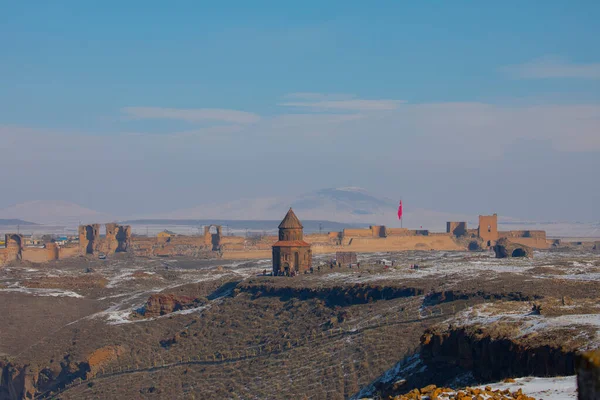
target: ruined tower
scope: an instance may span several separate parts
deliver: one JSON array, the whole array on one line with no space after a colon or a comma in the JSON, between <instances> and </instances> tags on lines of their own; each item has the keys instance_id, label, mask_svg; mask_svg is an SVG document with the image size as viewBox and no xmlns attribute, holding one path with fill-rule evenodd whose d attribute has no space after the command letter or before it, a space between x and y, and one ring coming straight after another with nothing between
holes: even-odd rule
<instances>
[{"instance_id":1,"label":"ruined tower","mask_svg":"<svg viewBox=\"0 0 600 400\"><path fill-rule=\"evenodd\" d=\"M100 237L99 230L99 224L92 224L88 225L80 225L78 229L79 239L79 247L82 255L90 254L94 254L97 249L98 241Z\"/></svg>"},{"instance_id":2,"label":"ruined tower","mask_svg":"<svg viewBox=\"0 0 600 400\"><path fill-rule=\"evenodd\" d=\"M273 265L273 275L290 275L292 271L301 272L310 269L312 262L312 252L309 244L303 240L303 226L291 208L279 225L279 240L272 245Z\"/></svg>"},{"instance_id":3,"label":"ruined tower","mask_svg":"<svg viewBox=\"0 0 600 400\"><path fill-rule=\"evenodd\" d=\"M126 252L130 246L131 236L131 226L127 225L119 225L115 223L107 223L106 226L106 242L107 252L109 253Z\"/></svg>"},{"instance_id":4,"label":"ruined tower","mask_svg":"<svg viewBox=\"0 0 600 400\"><path fill-rule=\"evenodd\" d=\"M495 245L499 237L498 230L497 213L490 216L486 216L480 215L479 218L478 236L483 240L485 246L490 247Z\"/></svg>"},{"instance_id":5,"label":"ruined tower","mask_svg":"<svg viewBox=\"0 0 600 400\"><path fill-rule=\"evenodd\" d=\"M9 255L9 259L21 260L24 247L24 239L22 234L14 233L10 233L5 235L5 246L8 250Z\"/></svg>"}]
</instances>

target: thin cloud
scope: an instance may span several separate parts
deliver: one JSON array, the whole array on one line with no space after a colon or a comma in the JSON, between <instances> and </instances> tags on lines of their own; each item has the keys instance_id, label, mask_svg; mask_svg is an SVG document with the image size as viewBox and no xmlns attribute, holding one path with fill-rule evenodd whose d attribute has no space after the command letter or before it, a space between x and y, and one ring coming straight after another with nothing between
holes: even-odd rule
<instances>
[{"instance_id":1,"label":"thin cloud","mask_svg":"<svg viewBox=\"0 0 600 400\"><path fill-rule=\"evenodd\" d=\"M313 101L336 100L347 100L356 98L356 95L346 94L332 94L313 92L298 92L294 93L285 94L284 98L289 99L302 100Z\"/></svg>"},{"instance_id":2,"label":"thin cloud","mask_svg":"<svg viewBox=\"0 0 600 400\"><path fill-rule=\"evenodd\" d=\"M310 108L316 110L327 110L350 111L366 111L389 110L395 110L403 102L396 100L375 100L353 99L351 100L338 100L324 101L302 102L292 102L280 103L279 106Z\"/></svg>"},{"instance_id":3,"label":"thin cloud","mask_svg":"<svg viewBox=\"0 0 600 400\"><path fill-rule=\"evenodd\" d=\"M226 109L212 109L208 108L198 109L182 109L151 107L126 107L121 111L130 117L137 119L167 119L180 120L190 122L217 121L240 124L251 124L260 121L260 116L256 114L248 112Z\"/></svg>"},{"instance_id":4,"label":"thin cloud","mask_svg":"<svg viewBox=\"0 0 600 400\"><path fill-rule=\"evenodd\" d=\"M560 58L548 57L517 65L513 65L502 68L503 71L513 77L521 79L540 79L563 78L594 79L600 79L600 63L585 63L576 64Z\"/></svg>"}]
</instances>

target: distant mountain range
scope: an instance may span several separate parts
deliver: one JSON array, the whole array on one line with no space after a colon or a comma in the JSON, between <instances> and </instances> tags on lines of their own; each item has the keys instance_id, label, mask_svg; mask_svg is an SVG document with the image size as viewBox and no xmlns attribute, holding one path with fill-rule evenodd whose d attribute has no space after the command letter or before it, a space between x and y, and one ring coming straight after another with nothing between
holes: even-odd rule
<instances>
[{"instance_id":1,"label":"distant mountain range","mask_svg":"<svg viewBox=\"0 0 600 400\"><path fill-rule=\"evenodd\" d=\"M29 221L33 221L38 224L49 225L58 225L75 226L80 223L87 223L98 222L100 223L113 221L114 217L81 206L77 204L64 201L48 201L38 200L18 204L4 209L0 209L0 218L13 219L21 219Z\"/></svg>"},{"instance_id":2,"label":"distant mountain range","mask_svg":"<svg viewBox=\"0 0 600 400\"><path fill-rule=\"evenodd\" d=\"M0 219L0 226L28 226L37 225L37 224L19 219Z\"/></svg>"},{"instance_id":3,"label":"distant mountain range","mask_svg":"<svg viewBox=\"0 0 600 400\"><path fill-rule=\"evenodd\" d=\"M325 188L298 197L288 198L283 197L277 198L272 197L236 200L232 202L204 204L190 208L166 212L144 217L145 218L180 219L211 219L215 218L241 220L255 219L268 220L280 220L291 206L301 220L323 220L354 224L385 224L389 226L400 226L397 216L398 202L394 200L373 196L364 189L356 187ZM445 221L477 221L476 216L445 213L417 208L405 203L403 222L403 226L417 228L421 227L437 230L445 230Z\"/></svg>"},{"instance_id":4,"label":"distant mountain range","mask_svg":"<svg viewBox=\"0 0 600 400\"><path fill-rule=\"evenodd\" d=\"M233 229L266 229L282 219L288 209L292 207L300 219L313 231L317 229L320 222L326 230L338 230L350 226L364 226L372 224L382 224L392 227L399 227L400 223L397 218L398 201L374 195L364 189L356 187L341 187L317 190L297 197L272 197L241 199L228 202L200 204L194 207L146 215L128 216L114 216L89 209L82 206L64 201L33 201L20 204L0 210L0 218L30 221L40 224L74 227L79 223L103 223L115 221L132 221L138 224L148 224L150 219L161 225L183 225L194 226L212 224L228 225ZM477 227L478 221L476 214L469 215L449 213L423 209L405 200L403 226L409 228L421 228L436 231L445 231L447 221L467 221L469 227ZM600 225L596 223L546 222L532 221L524 221L500 215L498 220L502 225L502 230L519 229L545 229L549 235L562 236L600 236Z\"/></svg>"},{"instance_id":5,"label":"distant mountain range","mask_svg":"<svg viewBox=\"0 0 600 400\"><path fill-rule=\"evenodd\" d=\"M279 220L236 220L214 219L140 219L138 220L130 220L122 221L123 224L134 225L178 226L198 227L212 225L219 225L234 230L240 230L247 229L253 231L271 231L275 230L281 221ZM353 223L342 223L324 220L302 220L303 227L305 232L317 232L321 230L325 232L330 231L339 231L346 228L357 227L366 227L368 224Z\"/></svg>"}]
</instances>

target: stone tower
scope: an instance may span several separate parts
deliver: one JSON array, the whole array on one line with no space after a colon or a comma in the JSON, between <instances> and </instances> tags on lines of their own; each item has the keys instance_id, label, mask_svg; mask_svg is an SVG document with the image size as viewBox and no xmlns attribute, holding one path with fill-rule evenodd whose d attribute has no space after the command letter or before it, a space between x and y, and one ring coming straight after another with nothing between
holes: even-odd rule
<instances>
[{"instance_id":1,"label":"stone tower","mask_svg":"<svg viewBox=\"0 0 600 400\"><path fill-rule=\"evenodd\" d=\"M284 275L289 275L294 271L297 273L310 269L312 262L312 252L309 244L303 240L303 226L291 208L279 225L279 240L272 246L273 262L273 276Z\"/></svg>"}]
</instances>

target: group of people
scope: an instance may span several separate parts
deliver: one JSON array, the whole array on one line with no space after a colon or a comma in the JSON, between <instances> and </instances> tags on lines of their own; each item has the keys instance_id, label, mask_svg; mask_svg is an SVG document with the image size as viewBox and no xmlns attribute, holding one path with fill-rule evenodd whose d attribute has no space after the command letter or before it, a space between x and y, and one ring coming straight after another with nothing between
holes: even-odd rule
<instances>
[{"instance_id":1,"label":"group of people","mask_svg":"<svg viewBox=\"0 0 600 400\"><path fill-rule=\"evenodd\" d=\"M277 276L286 276L293 277L299 274L294 270L284 269L286 270L276 272L274 275ZM331 260L329 264L330 269L338 268L342 268L342 264L335 260ZM383 265L385 270L388 270L390 267L385 260L377 260L376 264ZM360 261L355 264L349 263L347 268L352 269L354 264L360 270ZM416 270L420 269L418 264L411 264L410 269ZM315 272L315 268L311 266L308 271L303 272L312 274ZM316 268L317 272L321 272L321 263ZM394 267L395 263L395 260L391 260L391 267ZM266 276L267 274L267 269L263 270L263 275Z\"/></svg>"}]
</instances>

